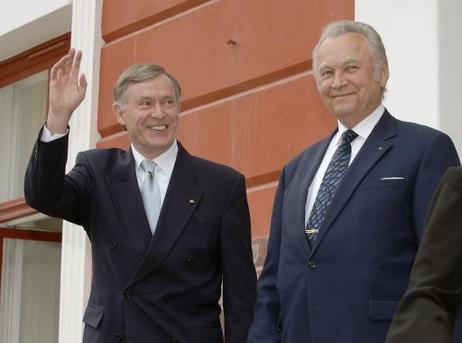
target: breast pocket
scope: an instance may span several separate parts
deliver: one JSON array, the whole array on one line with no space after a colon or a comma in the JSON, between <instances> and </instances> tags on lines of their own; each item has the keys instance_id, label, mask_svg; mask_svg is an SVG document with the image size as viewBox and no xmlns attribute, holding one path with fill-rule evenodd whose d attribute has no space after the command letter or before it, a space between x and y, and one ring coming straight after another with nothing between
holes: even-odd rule
<instances>
[{"instance_id":1,"label":"breast pocket","mask_svg":"<svg viewBox=\"0 0 462 343\"><path fill-rule=\"evenodd\" d=\"M402 188L406 187L407 183L407 179L387 178L383 178L383 179L364 181L360 188L363 189L371 189L390 188Z\"/></svg>"}]
</instances>

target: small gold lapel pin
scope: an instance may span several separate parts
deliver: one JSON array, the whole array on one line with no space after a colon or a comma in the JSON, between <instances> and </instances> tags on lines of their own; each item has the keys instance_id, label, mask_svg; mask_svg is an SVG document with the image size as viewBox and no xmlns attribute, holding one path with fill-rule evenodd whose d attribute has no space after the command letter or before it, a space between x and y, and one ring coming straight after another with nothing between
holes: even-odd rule
<instances>
[{"instance_id":1,"label":"small gold lapel pin","mask_svg":"<svg viewBox=\"0 0 462 343\"><path fill-rule=\"evenodd\" d=\"M188 203L189 201L189 204L193 205L191 204L195 204L195 200L193 199L189 199Z\"/></svg>"}]
</instances>

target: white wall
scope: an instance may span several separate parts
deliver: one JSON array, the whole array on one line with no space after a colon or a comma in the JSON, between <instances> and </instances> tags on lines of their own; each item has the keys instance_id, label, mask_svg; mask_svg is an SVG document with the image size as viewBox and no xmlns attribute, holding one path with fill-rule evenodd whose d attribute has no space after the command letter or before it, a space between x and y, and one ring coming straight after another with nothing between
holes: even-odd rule
<instances>
[{"instance_id":1,"label":"white wall","mask_svg":"<svg viewBox=\"0 0 462 343\"><path fill-rule=\"evenodd\" d=\"M0 47L0 61L4 60L69 31L71 27L72 9L72 0L2 0L0 3Z\"/></svg>"},{"instance_id":2,"label":"white wall","mask_svg":"<svg viewBox=\"0 0 462 343\"><path fill-rule=\"evenodd\" d=\"M449 134L455 143L460 156L462 152L462 126L459 114L462 110L462 42L462 23L459 18L462 11L462 2L458 0L447 0L443 1L433 0L355 0L355 19L372 25L379 33L383 39L389 60L390 76L385 104L392 114L403 120L421 123L441 130Z\"/></svg>"},{"instance_id":3,"label":"white wall","mask_svg":"<svg viewBox=\"0 0 462 343\"><path fill-rule=\"evenodd\" d=\"M462 22L460 18L462 11L462 1L458 0L445 0L438 3L438 18L440 33L439 45L440 57L440 72L439 76L440 94L440 103L439 105L441 129L449 134L455 143L458 149L459 155L462 159L462 58Z\"/></svg>"}]
</instances>

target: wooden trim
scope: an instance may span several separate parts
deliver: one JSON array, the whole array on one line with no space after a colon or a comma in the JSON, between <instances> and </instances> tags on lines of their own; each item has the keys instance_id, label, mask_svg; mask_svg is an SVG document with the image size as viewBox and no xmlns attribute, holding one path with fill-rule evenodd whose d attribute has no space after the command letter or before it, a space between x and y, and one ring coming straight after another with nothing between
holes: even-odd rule
<instances>
[{"instance_id":1,"label":"wooden trim","mask_svg":"<svg viewBox=\"0 0 462 343\"><path fill-rule=\"evenodd\" d=\"M41 241L62 242L62 232L48 232L42 231L24 230L18 227L14 229L6 229L0 228L0 239L8 238L15 239Z\"/></svg>"},{"instance_id":2,"label":"wooden trim","mask_svg":"<svg viewBox=\"0 0 462 343\"><path fill-rule=\"evenodd\" d=\"M12 220L21 217L32 214L38 212L30 207L26 204L24 197L0 203L0 223Z\"/></svg>"},{"instance_id":3,"label":"wooden trim","mask_svg":"<svg viewBox=\"0 0 462 343\"><path fill-rule=\"evenodd\" d=\"M19 228L11 229L0 229L0 291L1 289L1 279L3 263L3 244L5 238L16 239L28 240L41 241L62 242L62 233L46 232L26 230L23 230Z\"/></svg>"},{"instance_id":4,"label":"wooden trim","mask_svg":"<svg viewBox=\"0 0 462 343\"><path fill-rule=\"evenodd\" d=\"M2 278L2 274L3 256L3 238L0 234L0 291L1 293Z\"/></svg>"},{"instance_id":5,"label":"wooden trim","mask_svg":"<svg viewBox=\"0 0 462 343\"><path fill-rule=\"evenodd\" d=\"M4 86L49 68L64 55L66 54L70 47L71 33L66 33L62 35L21 53L6 60L0 62L0 87Z\"/></svg>"}]
</instances>

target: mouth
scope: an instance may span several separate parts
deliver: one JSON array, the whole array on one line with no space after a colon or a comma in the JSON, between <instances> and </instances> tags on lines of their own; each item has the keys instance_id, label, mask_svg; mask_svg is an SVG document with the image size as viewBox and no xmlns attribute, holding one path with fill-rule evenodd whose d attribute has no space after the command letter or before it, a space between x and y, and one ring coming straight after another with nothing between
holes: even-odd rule
<instances>
[{"instance_id":1,"label":"mouth","mask_svg":"<svg viewBox=\"0 0 462 343\"><path fill-rule=\"evenodd\" d=\"M156 132L162 132L166 130L167 130L168 126L166 125L150 125L152 126L148 126L148 130L149 129Z\"/></svg>"},{"instance_id":2,"label":"mouth","mask_svg":"<svg viewBox=\"0 0 462 343\"><path fill-rule=\"evenodd\" d=\"M340 98L352 95L355 93L346 93L344 94L335 94L331 96L331 97L335 99L336 98Z\"/></svg>"}]
</instances>

